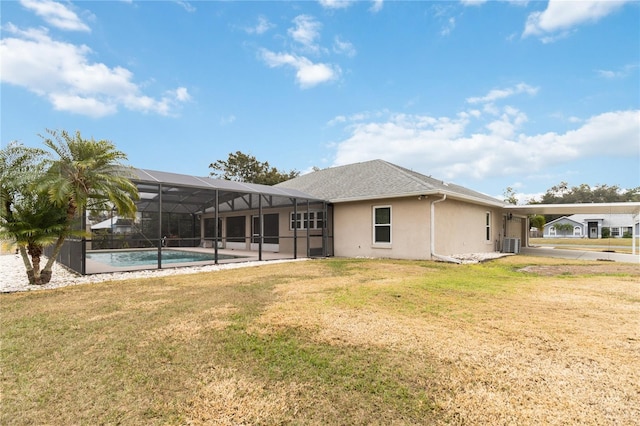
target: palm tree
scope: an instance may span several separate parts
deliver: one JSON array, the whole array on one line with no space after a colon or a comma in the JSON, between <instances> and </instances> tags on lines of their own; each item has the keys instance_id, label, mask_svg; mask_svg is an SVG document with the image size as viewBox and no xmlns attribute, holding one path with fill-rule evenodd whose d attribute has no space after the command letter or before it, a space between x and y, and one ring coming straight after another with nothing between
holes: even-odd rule
<instances>
[{"instance_id":1,"label":"palm tree","mask_svg":"<svg viewBox=\"0 0 640 426\"><path fill-rule=\"evenodd\" d=\"M122 216L133 217L136 211L135 201L139 198L137 188L130 179L129 169L121 163L127 159L126 154L116 149L113 143L105 140L83 139L78 131L73 136L65 131L58 132L47 130L51 138L42 137L45 145L53 151L57 158L45 160L46 171L40 181L39 188L48 194L50 202L64 209L66 215L64 228L56 240L54 250L41 273L42 283L50 282L53 264L58 255L66 238L70 235L75 219L88 208L106 210L114 206Z\"/></svg>"},{"instance_id":2,"label":"palm tree","mask_svg":"<svg viewBox=\"0 0 640 426\"><path fill-rule=\"evenodd\" d=\"M26 193L21 196L21 200L13 205L10 218L3 226L4 233L12 237L15 241L24 263L30 284L43 284L41 274L41 257L45 247L55 242L60 234L65 231L66 217L66 212L61 208L52 204L45 194L31 193Z\"/></svg>"},{"instance_id":3,"label":"palm tree","mask_svg":"<svg viewBox=\"0 0 640 426\"><path fill-rule=\"evenodd\" d=\"M15 242L21 255L31 284L40 284L40 258L45 246L53 243L64 227L65 212L51 203L46 195L36 192L33 187L35 180L42 169L42 159L45 152L38 149L28 148L16 143L12 143L0 152L0 197L2 201L0 205L0 234L4 237L9 237Z\"/></svg>"}]
</instances>

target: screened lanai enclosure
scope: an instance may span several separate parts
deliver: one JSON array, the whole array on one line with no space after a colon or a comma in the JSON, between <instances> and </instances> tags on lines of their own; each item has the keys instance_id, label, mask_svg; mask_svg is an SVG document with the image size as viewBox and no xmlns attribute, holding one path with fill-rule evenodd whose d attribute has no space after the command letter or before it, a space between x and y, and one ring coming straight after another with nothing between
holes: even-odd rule
<instances>
[{"instance_id":1,"label":"screened lanai enclosure","mask_svg":"<svg viewBox=\"0 0 640 426\"><path fill-rule=\"evenodd\" d=\"M91 228L91 237L80 240L68 240L57 261L82 274L88 274L225 263L308 257L324 257L332 255L332 209L327 203L295 190L283 188L140 169L133 169L132 181L136 184L140 197L137 203L137 213L135 219L123 219L114 212L101 212L108 217L98 225L85 225L86 230Z\"/></svg>"}]
</instances>

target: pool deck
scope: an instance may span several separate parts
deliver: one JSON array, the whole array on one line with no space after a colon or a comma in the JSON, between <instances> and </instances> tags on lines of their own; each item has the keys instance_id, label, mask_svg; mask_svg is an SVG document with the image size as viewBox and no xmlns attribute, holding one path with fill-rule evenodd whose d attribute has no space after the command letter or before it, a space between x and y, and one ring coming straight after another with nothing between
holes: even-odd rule
<instances>
[{"instance_id":1,"label":"pool deck","mask_svg":"<svg viewBox=\"0 0 640 426\"><path fill-rule=\"evenodd\" d=\"M116 267L99 262L90 259L86 259L86 275L93 274L150 270L159 269L150 265L146 265L123 267ZM258 252L254 251L250 251L226 249L218 249L218 255L242 256L241 257L230 259L219 259L218 264L223 264L245 262L253 262L258 261ZM215 264L215 261L205 261L178 263L171 263L163 264L162 269L168 269L186 267L202 266ZM269 252L263 251L262 256L263 261L286 259L293 259L293 253L287 253ZM182 251L204 253L211 255L214 253L214 249L210 248L192 247L194 248L167 247L168 250ZM306 256L298 256L298 258L302 258Z\"/></svg>"}]
</instances>

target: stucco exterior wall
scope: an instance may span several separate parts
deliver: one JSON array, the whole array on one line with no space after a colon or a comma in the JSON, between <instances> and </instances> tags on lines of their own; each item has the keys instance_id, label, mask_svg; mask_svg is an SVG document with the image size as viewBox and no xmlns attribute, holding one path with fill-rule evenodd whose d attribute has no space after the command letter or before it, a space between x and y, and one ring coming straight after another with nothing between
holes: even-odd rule
<instances>
[{"instance_id":1,"label":"stucco exterior wall","mask_svg":"<svg viewBox=\"0 0 640 426\"><path fill-rule=\"evenodd\" d=\"M334 206L335 224L335 255L346 257L366 257L408 259L431 259L430 241L431 223L431 202L439 198L428 198L420 200L416 197L347 203L339 203ZM464 253L493 252L499 250L499 243L503 236L503 214L501 209L493 208L448 199L435 205L435 254L448 255ZM373 209L377 206L392 206L392 244L373 244ZM490 212L490 240L486 239L486 212ZM522 224L518 223L511 232L521 238Z\"/></svg>"},{"instance_id":2,"label":"stucco exterior wall","mask_svg":"<svg viewBox=\"0 0 640 426\"><path fill-rule=\"evenodd\" d=\"M419 199L415 197L400 198L341 203L330 206L327 217L330 234L327 239L327 254L336 256L431 260L431 203L440 198L430 197ZM435 205L435 254L446 255L498 251L506 230L511 237L522 237L523 224L519 221L505 221L503 210L454 200L448 199ZM264 214L279 213L279 243L276 249L281 253L294 253L294 233L291 227L291 208L263 209ZM374 207L391 207L391 243L374 243ZM307 256L307 241L316 256L322 252L322 229L312 230L308 241L306 230L297 230L297 254L301 257ZM221 237L226 241L226 221L228 216L245 216L245 244L237 243L231 244L237 249L251 250L251 217L258 214L257 210L220 214L223 221ZM490 213L490 239L486 239L486 212ZM307 208L299 206L298 213L304 213ZM265 245L262 250L268 251L271 246Z\"/></svg>"},{"instance_id":3,"label":"stucco exterior wall","mask_svg":"<svg viewBox=\"0 0 640 426\"><path fill-rule=\"evenodd\" d=\"M334 204L334 247L336 256L349 257L364 257L410 259L430 259L429 244L429 200L420 200L413 198L380 200ZM373 227L373 208L391 205L391 244L374 244Z\"/></svg>"},{"instance_id":4,"label":"stucco exterior wall","mask_svg":"<svg viewBox=\"0 0 640 426\"><path fill-rule=\"evenodd\" d=\"M467 253L474 253L493 252L499 249L498 243L502 237L502 232L503 215L501 209L467 203L455 200L448 199L435 205L435 250L437 254L444 255ZM487 241L487 230L486 215L488 211L490 215L490 235Z\"/></svg>"}]
</instances>

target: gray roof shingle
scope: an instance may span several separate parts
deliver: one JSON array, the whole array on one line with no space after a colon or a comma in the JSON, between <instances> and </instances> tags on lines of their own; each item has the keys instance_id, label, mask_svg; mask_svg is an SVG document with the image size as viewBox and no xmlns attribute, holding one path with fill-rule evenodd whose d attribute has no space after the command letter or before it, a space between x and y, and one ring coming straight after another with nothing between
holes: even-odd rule
<instances>
[{"instance_id":1,"label":"gray roof shingle","mask_svg":"<svg viewBox=\"0 0 640 426\"><path fill-rule=\"evenodd\" d=\"M451 197L481 204L500 206L504 203L493 197L453 184L432 178L382 160L373 160L364 162L330 168L310 173L276 185L278 187L294 189L334 203L371 199L391 198L435 194L446 194Z\"/></svg>"}]
</instances>

